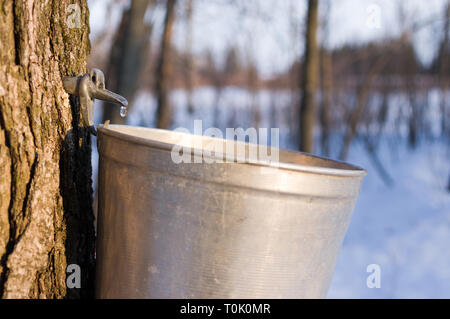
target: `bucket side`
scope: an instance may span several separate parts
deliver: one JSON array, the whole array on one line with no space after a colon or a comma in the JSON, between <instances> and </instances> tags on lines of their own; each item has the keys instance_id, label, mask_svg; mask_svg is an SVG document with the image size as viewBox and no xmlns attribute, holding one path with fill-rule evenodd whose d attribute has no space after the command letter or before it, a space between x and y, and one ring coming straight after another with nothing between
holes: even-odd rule
<instances>
[{"instance_id":1,"label":"bucket side","mask_svg":"<svg viewBox=\"0 0 450 319\"><path fill-rule=\"evenodd\" d=\"M261 170L273 168L239 164L174 164L170 159L170 152L141 145L132 145L115 137L100 134L99 204L97 258L97 297L102 298L318 298L325 297L343 238L349 223L362 178L329 176L278 169L261 174Z\"/></svg>"}]
</instances>

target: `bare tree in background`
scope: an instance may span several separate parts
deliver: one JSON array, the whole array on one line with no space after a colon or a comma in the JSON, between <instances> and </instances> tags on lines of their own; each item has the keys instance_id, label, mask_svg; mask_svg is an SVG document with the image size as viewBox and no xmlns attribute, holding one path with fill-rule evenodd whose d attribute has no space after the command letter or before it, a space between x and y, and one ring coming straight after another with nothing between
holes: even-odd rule
<instances>
[{"instance_id":1,"label":"bare tree in background","mask_svg":"<svg viewBox=\"0 0 450 319\"><path fill-rule=\"evenodd\" d=\"M332 58L332 54L326 47L326 42L328 41L329 33L329 26L328 19L329 21L331 3L327 0L326 5L326 13L323 19L323 41L320 53L320 72L321 96L322 96L320 108L321 138L321 151L324 156L330 156L330 140L331 122L332 118L331 115L333 81Z\"/></svg>"},{"instance_id":2,"label":"bare tree in background","mask_svg":"<svg viewBox=\"0 0 450 319\"><path fill-rule=\"evenodd\" d=\"M374 80L385 65L389 58L387 51L386 53L379 56L375 63L370 68L361 84L357 86L357 94L355 105L349 117L346 131L344 136L343 145L339 156L340 160L346 160L347 158L352 140L354 139L357 133L357 129L365 108L367 104Z\"/></svg>"},{"instance_id":3,"label":"bare tree in background","mask_svg":"<svg viewBox=\"0 0 450 319\"><path fill-rule=\"evenodd\" d=\"M288 71L288 87L290 95L289 107L284 116L284 120L289 127L290 139L294 145L298 145L299 130L300 124L299 118L300 118L299 106L300 102L299 98L300 76L300 59L297 58L299 49L300 27L300 22L296 14L298 1L294 0L290 0L287 13L289 24L289 42L290 44L289 49L292 60L294 61Z\"/></svg>"},{"instance_id":4,"label":"bare tree in background","mask_svg":"<svg viewBox=\"0 0 450 319\"><path fill-rule=\"evenodd\" d=\"M193 14L193 10L194 0L187 0L186 3L186 49L185 47L186 53L186 65L184 71L186 89L187 97L187 104L189 113L194 113L194 107L192 97L194 86L194 61L192 51L193 24L193 20L192 16Z\"/></svg>"},{"instance_id":5,"label":"bare tree in background","mask_svg":"<svg viewBox=\"0 0 450 319\"><path fill-rule=\"evenodd\" d=\"M261 116L259 108L259 104L257 103L258 79L258 72L257 68L256 63L253 57L249 54L248 58L247 73L247 83L251 101L250 104L250 110L252 117L252 127L259 128L261 120Z\"/></svg>"},{"instance_id":6,"label":"bare tree in background","mask_svg":"<svg viewBox=\"0 0 450 319\"><path fill-rule=\"evenodd\" d=\"M449 61L448 56L450 52L449 40L450 22L450 2L448 0L444 15L443 37L440 46L438 59L439 67L438 75L439 77L439 83L441 91L441 112L442 116L441 121L441 130L444 135L450 133L449 129L449 125L447 117L449 116L447 108L447 92L449 88L449 76L450 65ZM450 186L450 178L449 180L449 188Z\"/></svg>"},{"instance_id":7,"label":"bare tree in background","mask_svg":"<svg viewBox=\"0 0 450 319\"><path fill-rule=\"evenodd\" d=\"M380 136L381 136L386 125L389 105L389 99L390 89L389 85L383 85L381 95L382 93L382 98L380 104L376 109L377 111L372 118L368 119L367 123L366 134L362 134L362 138L365 148L372 163L378 174L385 184L387 186L391 186L394 184L394 180L385 168L381 160L378 155L377 151L381 141ZM371 125L372 130L368 129ZM374 127L375 131L372 131Z\"/></svg>"},{"instance_id":8,"label":"bare tree in background","mask_svg":"<svg viewBox=\"0 0 450 319\"><path fill-rule=\"evenodd\" d=\"M164 23L164 28L161 40L160 52L157 64L156 77L155 79L156 83L155 92L157 99L157 106L156 123L158 128L167 129L170 127L172 114L169 98L169 83L171 75L170 57L171 49L171 43L174 20L175 20L175 14L176 0L166 0L166 13Z\"/></svg>"},{"instance_id":9,"label":"bare tree in background","mask_svg":"<svg viewBox=\"0 0 450 319\"><path fill-rule=\"evenodd\" d=\"M408 141L409 147L414 149L417 145L422 131L424 119L424 110L426 106L426 102L423 98L425 89L418 83L416 74L419 74L419 66L414 62L415 58L415 53L412 41L413 24L409 21L404 2L398 2L398 20L403 31L402 41L398 45L403 53L403 59L399 62L400 68L399 73L403 80L404 87L409 103L408 130Z\"/></svg>"},{"instance_id":10,"label":"bare tree in background","mask_svg":"<svg viewBox=\"0 0 450 319\"><path fill-rule=\"evenodd\" d=\"M447 92L449 88L449 76L448 72L450 69L448 58L447 58L450 51L449 42L450 20L450 1L448 1L447 4L444 17L445 19L443 33L443 37L440 48L439 57L439 82L441 90L441 112L442 116L441 123L441 130L443 135L450 135L450 126L448 122L449 113L447 103L448 103L447 96ZM447 187L447 190L450 191L450 173L449 175Z\"/></svg>"},{"instance_id":11,"label":"bare tree in background","mask_svg":"<svg viewBox=\"0 0 450 319\"><path fill-rule=\"evenodd\" d=\"M207 50L204 57L205 63L205 71L207 77L214 87L215 91L215 95L213 109L213 123L214 127L219 127L219 104L222 90L225 84L224 81L224 76L222 76L221 72L217 66L212 52L211 50Z\"/></svg>"},{"instance_id":12,"label":"bare tree in background","mask_svg":"<svg viewBox=\"0 0 450 319\"><path fill-rule=\"evenodd\" d=\"M399 64L402 68L400 73L403 76L405 89L409 102L409 110L408 125L409 129L408 140L410 148L415 148L423 135L430 135L430 127L426 117L426 112L429 107L429 96L430 87L425 85L421 77L416 76L421 73L422 67L418 61L413 45L412 35L416 31L434 21L432 20L422 22L408 23L403 1L399 6L399 11L400 21L404 20L404 26L402 46L403 56ZM440 81L439 74L436 79ZM445 36L442 42L445 43Z\"/></svg>"},{"instance_id":13,"label":"bare tree in background","mask_svg":"<svg viewBox=\"0 0 450 319\"><path fill-rule=\"evenodd\" d=\"M207 63L208 75L213 83L216 92L215 95L214 110L213 119L215 127L220 127L219 118L220 104L220 100L222 96L222 91L226 84L228 84L234 75L238 74L242 68L241 58L237 49L235 46L230 46L227 50L224 64L222 68L218 67L215 62L212 51L208 51L206 58Z\"/></svg>"},{"instance_id":14,"label":"bare tree in background","mask_svg":"<svg viewBox=\"0 0 450 319\"><path fill-rule=\"evenodd\" d=\"M424 106L425 108L427 95L422 92L418 92L418 87L415 81L415 75L419 74L419 68L414 49L411 41L413 34L433 22L435 19L407 23L403 2L398 2L398 12L402 27L402 33L399 38L384 41L386 43L384 48L374 53L378 56L371 64L367 71L363 71L364 77L358 80L356 102L348 118L348 122L339 158L342 160L346 160L350 148L350 144L357 134L358 126L363 114L376 79L380 74L393 59L396 55L396 63L388 65L390 69L396 69L397 74L403 76L403 83L409 98L411 114L408 118L409 132L409 142L414 145L416 141L418 130L422 129Z\"/></svg>"},{"instance_id":15,"label":"bare tree in background","mask_svg":"<svg viewBox=\"0 0 450 319\"><path fill-rule=\"evenodd\" d=\"M148 54L150 44L149 40L153 26L145 24L144 17L147 9L150 5L154 5L155 0L132 0L129 8L123 12L122 19L117 31L112 47L106 72L107 85L109 89L126 97L129 102L129 109L133 104L133 100L138 87L140 75L143 68L144 61ZM117 105L109 103L104 103L103 112L103 121L109 120L113 123L121 124L125 124L125 118L121 117Z\"/></svg>"},{"instance_id":16,"label":"bare tree in background","mask_svg":"<svg viewBox=\"0 0 450 319\"><path fill-rule=\"evenodd\" d=\"M300 107L300 142L299 149L302 151L311 153L313 150L313 136L315 120L315 96L317 87L318 77L319 53L316 36L317 36L318 22L318 0L309 0L308 3L307 22L306 37L306 44L304 62L304 66L302 76L302 97Z\"/></svg>"}]
</instances>

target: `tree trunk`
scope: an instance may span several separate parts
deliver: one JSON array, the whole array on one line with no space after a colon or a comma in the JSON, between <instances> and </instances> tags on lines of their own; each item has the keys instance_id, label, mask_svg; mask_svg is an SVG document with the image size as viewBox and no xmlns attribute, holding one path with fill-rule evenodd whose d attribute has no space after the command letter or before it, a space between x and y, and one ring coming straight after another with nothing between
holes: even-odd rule
<instances>
[{"instance_id":1,"label":"tree trunk","mask_svg":"<svg viewBox=\"0 0 450 319\"><path fill-rule=\"evenodd\" d=\"M63 88L62 78L67 75L77 75L87 72L86 61L90 51L89 34L89 14L86 0L54 0L48 1L0 0L0 223L0 296L4 298L54 298L91 296L94 270L94 233L92 203L90 134L79 126L79 107L78 98L68 96ZM81 289L66 287L66 267L70 264L78 264L81 269Z\"/></svg>"},{"instance_id":2,"label":"tree trunk","mask_svg":"<svg viewBox=\"0 0 450 319\"><path fill-rule=\"evenodd\" d=\"M326 48L329 36L329 28L330 8L331 4L329 0L326 3L326 14L322 22L323 38L322 47L320 51L320 72L321 98L320 112L321 134L321 151L323 156L330 156L330 141L332 114L332 100L333 80L332 57L331 51Z\"/></svg>"},{"instance_id":3,"label":"tree trunk","mask_svg":"<svg viewBox=\"0 0 450 319\"><path fill-rule=\"evenodd\" d=\"M327 52L324 48L321 53L321 90L322 96L320 112L320 121L322 130L321 139L321 148L323 156L330 156L330 144L331 122L332 118L331 114L332 100L332 66L331 53Z\"/></svg>"},{"instance_id":4,"label":"tree trunk","mask_svg":"<svg viewBox=\"0 0 450 319\"><path fill-rule=\"evenodd\" d=\"M448 111L447 92L449 85L448 79L449 75L446 73L449 68L449 61L445 58L448 53L449 47L449 41L450 19L450 1L447 1L447 4L445 12L445 22L443 32L443 39L441 45L441 53L439 71L439 80L441 91L441 132L442 136L450 136L450 126L448 122ZM450 173L448 179L447 189L450 193Z\"/></svg>"},{"instance_id":5,"label":"tree trunk","mask_svg":"<svg viewBox=\"0 0 450 319\"><path fill-rule=\"evenodd\" d=\"M171 74L170 57L172 32L175 15L175 10L176 0L167 0L163 36L162 34L160 53L158 61L156 76L156 87L155 91L157 98L157 128L168 129L171 124L171 112L169 100L169 83Z\"/></svg>"},{"instance_id":6,"label":"tree trunk","mask_svg":"<svg viewBox=\"0 0 450 319\"><path fill-rule=\"evenodd\" d=\"M152 27L144 24L144 18L147 8L155 0L132 0L130 8L124 11L121 22L116 34L112 47L106 74L108 90L109 89L127 98L129 104L128 111L132 106L133 99L138 88L141 71L143 69L144 59L148 54L150 43L149 38L151 34ZM119 109L117 105L105 102L103 109L103 122L109 120L115 124L125 124L125 118L120 116Z\"/></svg>"},{"instance_id":7,"label":"tree trunk","mask_svg":"<svg viewBox=\"0 0 450 319\"><path fill-rule=\"evenodd\" d=\"M447 187L447 189L450 193L450 173L449 175Z\"/></svg>"},{"instance_id":8,"label":"tree trunk","mask_svg":"<svg viewBox=\"0 0 450 319\"><path fill-rule=\"evenodd\" d=\"M306 43L302 85L302 96L300 108L300 145L299 149L302 151L311 153L313 150L313 138L315 119L315 96L318 79L318 49L316 36L318 25L318 0L309 0L308 3Z\"/></svg>"},{"instance_id":9,"label":"tree trunk","mask_svg":"<svg viewBox=\"0 0 450 319\"><path fill-rule=\"evenodd\" d=\"M187 108L189 113L194 113L193 96L192 98L194 87L194 61L192 52L193 30L193 0L187 0L186 5L186 35L186 66L184 75L185 79L187 99Z\"/></svg>"},{"instance_id":10,"label":"tree trunk","mask_svg":"<svg viewBox=\"0 0 450 319\"><path fill-rule=\"evenodd\" d=\"M350 144L357 134L358 125L366 107L372 86L373 83L376 77L387 62L390 56L387 55L381 55L376 62L370 69L363 84L358 88L356 104L350 116L349 120L347 124L347 128L345 133L342 147L340 153L339 159L343 161L346 160L350 149Z\"/></svg>"}]
</instances>

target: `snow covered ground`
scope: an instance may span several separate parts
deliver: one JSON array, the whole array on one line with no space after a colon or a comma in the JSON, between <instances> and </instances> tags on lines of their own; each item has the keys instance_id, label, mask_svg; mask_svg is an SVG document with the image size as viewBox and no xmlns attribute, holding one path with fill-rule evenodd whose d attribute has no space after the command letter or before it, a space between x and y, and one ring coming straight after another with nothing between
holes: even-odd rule
<instances>
[{"instance_id":1,"label":"snow covered ground","mask_svg":"<svg viewBox=\"0 0 450 319\"><path fill-rule=\"evenodd\" d=\"M378 176L364 152L357 143L353 144L349 161L367 169L369 173L365 178L362 188L338 261L328 296L330 298L450 298L450 193L444 190L450 173L449 149L441 142L430 142L420 146L416 151L408 151L404 144L395 149L385 144L380 156L395 183L392 187L387 187ZM368 288L366 282L367 276L366 267L371 264L379 264L381 271L381 288Z\"/></svg>"},{"instance_id":2,"label":"snow covered ground","mask_svg":"<svg viewBox=\"0 0 450 319\"><path fill-rule=\"evenodd\" d=\"M387 142L382 143L378 154L384 166L394 180L394 185L386 186L377 174L361 144L355 141L352 145L348 161L368 170L339 258L328 295L331 298L450 298L450 193L445 190L450 172L450 148L443 140L431 140L421 143L415 151L408 150L405 141ZM174 127L185 127L192 131L193 119L203 119L205 128L214 126L213 107L216 97L212 89L204 88L195 91L194 98L196 109L194 114L188 115L186 108L186 95L181 91L175 91L171 97L176 111ZM286 123L290 116L286 107L289 102L286 94L271 95L263 92L256 97L261 110L261 127L280 127L280 147L293 149ZM242 127L252 126L249 114L251 99L244 89L228 88L223 93L218 101L220 107L218 127L223 129L233 122ZM155 101L149 93L139 95L127 119L129 125L153 126L153 117L155 109ZM366 279L371 274L366 271L369 264L378 264L381 270L381 288L367 288ZM96 173L98 155L94 149L93 156L94 175ZM96 112L96 123L100 123L100 112Z\"/></svg>"}]
</instances>

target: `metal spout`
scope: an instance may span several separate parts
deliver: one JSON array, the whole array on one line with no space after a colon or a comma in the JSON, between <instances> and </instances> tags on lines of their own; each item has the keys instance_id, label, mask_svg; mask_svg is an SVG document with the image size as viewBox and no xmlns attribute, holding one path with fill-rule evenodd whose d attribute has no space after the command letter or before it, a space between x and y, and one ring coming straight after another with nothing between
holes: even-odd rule
<instances>
[{"instance_id":1,"label":"metal spout","mask_svg":"<svg viewBox=\"0 0 450 319\"><path fill-rule=\"evenodd\" d=\"M94 98L122 105L123 106L128 106L128 102L125 98L120 95L106 89L100 89L96 87L92 88L91 96Z\"/></svg>"},{"instance_id":2,"label":"metal spout","mask_svg":"<svg viewBox=\"0 0 450 319\"><path fill-rule=\"evenodd\" d=\"M96 135L93 118L94 106L94 99L97 99L118 104L125 108L128 104L128 101L120 95L106 89L105 84L105 78L103 73L100 69L93 68L89 73L82 76L70 77L65 77L63 80L63 86L67 93L79 96L80 100L80 105L81 121L84 126L90 128L94 135Z\"/></svg>"}]
</instances>

